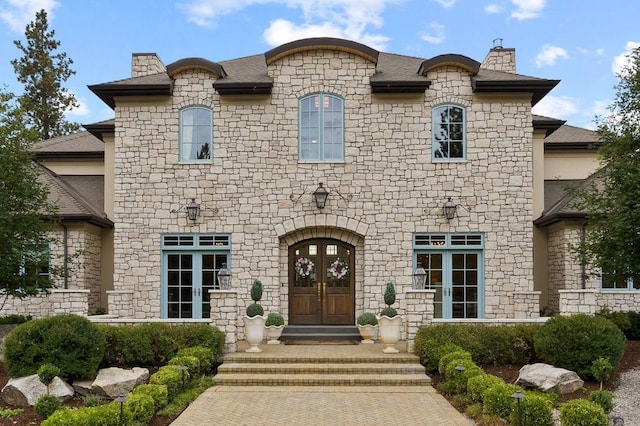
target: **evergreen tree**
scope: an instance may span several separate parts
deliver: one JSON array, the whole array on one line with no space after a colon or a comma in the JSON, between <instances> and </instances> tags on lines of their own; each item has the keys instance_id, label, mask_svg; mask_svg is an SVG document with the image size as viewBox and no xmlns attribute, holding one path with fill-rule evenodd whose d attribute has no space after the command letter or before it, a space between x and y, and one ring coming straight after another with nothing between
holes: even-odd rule
<instances>
[{"instance_id":1,"label":"evergreen tree","mask_svg":"<svg viewBox=\"0 0 640 426\"><path fill-rule=\"evenodd\" d=\"M51 228L50 222L42 219L54 215L54 208L47 200L48 190L38 179L40 166L32 160L31 145L35 131L24 126L25 115L13 95L0 90L0 274L0 289L2 293L0 299L0 310L9 297L24 297L37 294L41 291L50 289L53 285L50 274L48 246L51 241L49 232Z\"/></svg>"},{"instance_id":2,"label":"evergreen tree","mask_svg":"<svg viewBox=\"0 0 640 426\"><path fill-rule=\"evenodd\" d=\"M629 57L629 65L619 76L619 82L616 87L616 96L610 108L611 114L598 123L598 133L602 143L599 152L602 167L583 185L573 191L577 201L577 206L586 212L588 224L584 241L572 248L584 263L603 273L603 279L617 286L625 286L629 280L633 280L635 288L640 288L640 50L636 49Z\"/></svg>"},{"instance_id":3,"label":"evergreen tree","mask_svg":"<svg viewBox=\"0 0 640 426\"><path fill-rule=\"evenodd\" d=\"M48 31L47 11L42 10L36 13L36 19L27 25L25 32L26 45L19 41L14 41L15 46L24 54L21 58L11 61L19 82L24 84L24 93L19 99L21 109L26 112L27 126L36 130L42 140L57 136L71 133L79 129L79 124L67 121L64 117L65 113L78 106L75 96L62 86L75 72L70 67L73 62L64 52L55 53L61 43L54 39L55 30Z\"/></svg>"}]
</instances>

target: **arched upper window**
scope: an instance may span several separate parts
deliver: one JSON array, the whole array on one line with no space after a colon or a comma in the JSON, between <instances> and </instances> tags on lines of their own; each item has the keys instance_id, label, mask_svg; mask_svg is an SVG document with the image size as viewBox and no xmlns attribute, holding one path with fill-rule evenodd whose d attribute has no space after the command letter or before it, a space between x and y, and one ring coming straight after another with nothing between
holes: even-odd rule
<instances>
[{"instance_id":1,"label":"arched upper window","mask_svg":"<svg viewBox=\"0 0 640 426\"><path fill-rule=\"evenodd\" d=\"M321 162L344 161L344 100L336 96L322 93L302 97L299 102L299 161Z\"/></svg>"},{"instance_id":2,"label":"arched upper window","mask_svg":"<svg viewBox=\"0 0 640 426\"><path fill-rule=\"evenodd\" d=\"M211 162L213 157L213 124L212 111L208 108L195 106L186 108L180 111L180 162Z\"/></svg>"},{"instance_id":3,"label":"arched upper window","mask_svg":"<svg viewBox=\"0 0 640 426\"><path fill-rule=\"evenodd\" d=\"M466 124L465 109L459 105L440 105L432 109L432 155L433 161L458 161L466 159Z\"/></svg>"}]
</instances>

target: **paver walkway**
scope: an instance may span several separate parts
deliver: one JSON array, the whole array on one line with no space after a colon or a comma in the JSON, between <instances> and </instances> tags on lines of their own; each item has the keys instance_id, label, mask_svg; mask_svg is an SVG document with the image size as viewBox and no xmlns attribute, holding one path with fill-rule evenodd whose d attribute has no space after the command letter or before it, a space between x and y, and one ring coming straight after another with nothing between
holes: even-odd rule
<instances>
[{"instance_id":1,"label":"paver walkway","mask_svg":"<svg viewBox=\"0 0 640 426\"><path fill-rule=\"evenodd\" d=\"M218 385L207 390L195 401L173 422L172 426L222 425L249 425L253 426L268 425L331 425L339 426L378 425L404 425L466 426L473 424L430 386L242 386ZM263 349L272 356L281 351L298 354L302 357L308 357L312 354L329 350L338 356L358 350L359 346L338 345L329 347L300 345L262 345ZM250 354L257 357L261 354Z\"/></svg>"}]
</instances>

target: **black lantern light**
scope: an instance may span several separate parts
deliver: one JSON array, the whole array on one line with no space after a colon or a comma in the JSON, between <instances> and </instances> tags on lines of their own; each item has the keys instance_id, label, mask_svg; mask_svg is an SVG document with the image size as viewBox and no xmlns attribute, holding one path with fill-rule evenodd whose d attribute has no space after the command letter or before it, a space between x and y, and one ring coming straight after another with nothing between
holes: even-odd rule
<instances>
[{"instance_id":1,"label":"black lantern light","mask_svg":"<svg viewBox=\"0 0 640 426\"><path fill-rule=\"evenodd\" d=\"M425 270L420 262L418 262L413 277L413 285L414 289L425 289L426 287L426 280L427 274Z\"/></svg>"},{"instance_id":2,"label":"black lantern light","mask_svg":"<svg viewBox=\"0 0 640 426\"><path fill-rule=\"evenodd\" d=\"M319 183L318 187L313 194L314 199L316 203L317 209L321 209L325 207L329 192L325 187L324 189L323 183Z\"/></svg>"},{"instance_id":3,"label":"black lantern light","mask_svg":"<svg viewBox=\"0 0 640 426\"><path fill-rule=\"evenodd\" d=\"M451 197L449 197L447 202L444 204L443 209L443 213L446 219L449 220L453 219L456 215L457 205L452 201Z\"/></svg>"},{"instance_id":4,"label":"black lantern light","mask_svg":"<svg viewBox=\"0 0 640 426\"><path fill-rule=\"evenodd\" d=\"M195 198L192 198L190 203L186 206L187 216L189 220L195 221L197 218L199 214L200 209L200 205L195 202Z\"/></svg>"},{"instance_id":5,"label":"black lantern light","mask_svg":"<svg viewBox=\"0 0 640 426\"><path fill-rule=\"evenodd\" d=\"M222 290L230 289L231 287L231 274L229 270L226 263L222 263L222 268L219 269L217 277L219 288Z\"/></svg>"}]
</instances>

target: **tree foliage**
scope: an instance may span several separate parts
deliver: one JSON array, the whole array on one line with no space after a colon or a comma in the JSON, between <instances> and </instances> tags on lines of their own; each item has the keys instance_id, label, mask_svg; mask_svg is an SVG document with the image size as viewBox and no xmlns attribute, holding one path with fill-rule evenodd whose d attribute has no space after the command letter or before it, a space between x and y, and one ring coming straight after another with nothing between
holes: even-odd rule
<instances>
[{"instance_id":1,"label":"tree foliage","mask_svg":"<svg viewBox=\"0 0 640 426\"><path fill-rule=\"evenodd\" d=\"M572 190L576 200L576 207L583 209L587 214L588 225L584 240L573 248L584 263L605 273L605 278L620 285L633 278L640 285L640 50L636 49L629 57L629 65L619 76L619 82L616 87L616 97L610 108L611 114L599 121L597 131L602 143L599 151L601 167L593 176L582 185Z\"/></svg>"},{"instance_id":2,"label":"tree foliage","mask_svg":"<svg viewBox=\"0 0 640 426\"><path fill-rule=\"evenodd\" d=\"M48 189L38 180L39 166L33 161L30 149L33 131L24 127L24 112L16 102L12 94L0 90L0 274L0 288L3 292L0 302L0 310L9 296L22 298L52 288L51 276L41 276L41 267L48 265L49 259L48 246L51 241L49 232L51 225L42 218L54 214L54 207L47 201Z\"/></svg>"},{"instance_id":3,"label":"tree foliage","mask_svg":"<svg viewBox=\"0 0 640 426\"><path fill-rule=\"evenodd\" d=\"M25 31L26 44L20 41L14 41L15 46L23 53L23 57L11 61L15 71L18 81L24 85L24 93L19 99L19 103L27 118L27 126L36 130L41 140L70 133L79 129L79 124L67 121L64 117L64 113L79 106L73 93L69 92L63 85L75 72L70 67L73 62L64 52L55 53L61 43L54 39L55 30L49 31L46 10L37 11L35 20L28 24Z\"/></svg>"}]
</instances>

